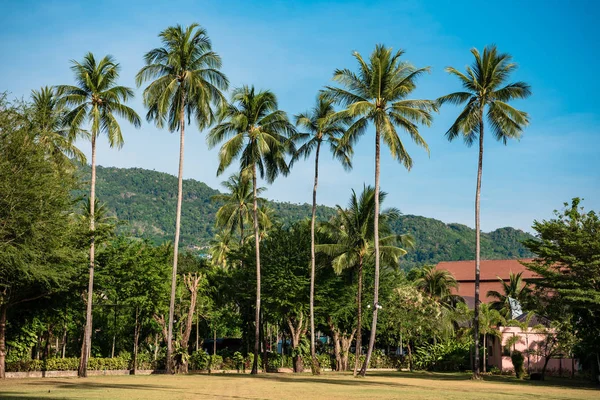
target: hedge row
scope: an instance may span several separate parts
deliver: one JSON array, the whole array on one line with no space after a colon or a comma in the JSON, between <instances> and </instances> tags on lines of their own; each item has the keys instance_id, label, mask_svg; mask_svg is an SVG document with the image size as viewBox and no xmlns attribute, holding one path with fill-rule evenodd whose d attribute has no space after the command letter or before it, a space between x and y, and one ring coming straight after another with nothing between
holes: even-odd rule
<instances>
[{"instance_id":1,"label":"hedge row","mask_svg":"<svg viewBox=\"0 0 600 400\"><path fill-rule=\"evenodd\" d=\"M6 372L12 372L48 371L66 371L77 370L79 366L79 358L50 358L46 360L19 360L6 363ZM129 369L129 360L122 358L117 357L113 358L89 358L88 370L122 370Z\"/></svg>"}]
</instances>

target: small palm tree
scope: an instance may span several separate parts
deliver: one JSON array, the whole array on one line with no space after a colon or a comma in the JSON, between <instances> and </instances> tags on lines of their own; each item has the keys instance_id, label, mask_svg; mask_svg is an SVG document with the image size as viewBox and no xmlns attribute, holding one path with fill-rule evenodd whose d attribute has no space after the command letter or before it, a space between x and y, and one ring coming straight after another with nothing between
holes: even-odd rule
<instances>
[{"instance_id":1,"label":"small palm tree","mask_svg":"<svg viewBox=\"0 0 600 400\"><path fill-rule=\"evenodd\" d=\"M358 370L360 353L362 345L362 293L363 267L366 262L373 259L375 252L374 240L375 192L372 187L366 186L359 197L353 190L347 209L337 206L337 214L333 220L322 225L322 230L329 235L333 243L316 245L317 251L333 257L332 265L336 273L340 274L344 270L350 268L357 269L357 314L356 347L354 373L356 377ZM407 235L398 236L391 233L389 222L398 217L399 213L398 209L390 208L382 212L380 216L381 223L379 227L382 236L379 240L382 261L388 265L397 266L400 258L407 251L397 246L398 242L408 246L413 246L412 238ZM386 192L379 192L380 203L386 198ZM378 303L374 302L374 308L378 308Z\"/></svg>"},{"instance_id":2,"label":"small palm tree","mask_svg":"<svg viewBox=\"0 0 600 400\"><path fill-rule=\"evenodd\" d=\"M379 44L366 62L358 52L353 53L358 63L358 73L345 69L335 71L333 79L343 87L327 87L325 94L347 108L348 115L356 120L348 130L343 141L345 145L352 146L365 131L371 122L375 128L375 212L374 227L375 259L374 299L377 304L379 293L380 259L379 254L379 228L380 152L381 138L388 147L392 156L410 170L413 164L412 159L406 150L397 130L405 131L416 144L428 150L428 146L419 133L418 124L430 125L432 120L431 111L436 109L435 103L428 100L412 100L407 97L415 90L417 77L429 71L429 68L416 68L411 64L401 60L402 50L396 52ZM365 374L375 344L378 308L374 307L371 334L366 358L361 371L361 376Z\"/></svg>"},{"instance_id":3,"label":"small palm tree","mask_svg":"<svg viewBox=\"0 0 600 400\"><path fill-rule=\"evenodd\" d=\"M232 234L238 229L240 239L239 245L243 247L245 240L245 223L251 220L251 213L253 202L253 194L252 183L248 176L241 173L230 175L228 180L220 183L228 192L212 196L210 200L224 204L217 210L216 219L216 226ZM266 190L263 186L256 189L258 196ZM263 205L265 201L263 198L258 198L259 206Z\"/></svg>"},{"instance_id":4,"label":"small palm tree","mask_svg":"<svg viewBox=\"0 0 600 400\"><path fill-rule=\"evenodd\" d=\"M294 128L290 123L285 112L278 109L277 100L274 94L269 91L255 91L254 87L244 86L233 91L230 104L221 109L220 121L210 132L208 136L208 144L211 149L225 140L219 152L219 163L217 174L222 174L232 163L236 159L240 159L240 173L249 175L252 179L253 199L253 220L255 241L256 263L256 301L254 361L252 371L253 375L258 373L258 359L260 328L260 236L257 177L264 178L270 183L281 173L287 175L289 171L285 158L286 154L294 151L290 138L294 132Z\"/></svg>"},{"instance_id":5,"label":"small palm tree","mask_svg":"<svg viewBox=\"0 0 600 400\"><path fill-rule=\"evenodd\" d=\"M480 201L484 143L484 123L486 118L494 136L498 140L506 144L509 139L519 139L523 129L529 122L527 113L514 108L507 103L515 99L524 99L531 94L530 86L523 82L505 84L509 76L517 67L509 54L498 52L495 46L485 47L482 56L476 48L471 50L475 60L471 67L467 67L465 74L450 66L445 70L455 76L461 81L464 91L452 93L441 97L437 100L438 105L449 103L459 105L467 103L456 120L446 133L446 137L452 141L461 135L467 146L471 146L477 139L479 143L479 155L475 207L476 252L475 271L475 311L474 316L475 366L473 373L475 379L479 379L479 325L478 318L480 263Z\"/></svg>"},{"instance_id":6,"label":"small palm tree","mask_svg":"<svg viewBox=\"0 0 600 400\"><path fill-rule=\"evenodd\" d=\"M320 374L320 367L316 356L315 343L314 314L315 259L315 230L317 199L317 192L319 169L319 157L322 143L328 144L333 156L340 161L343 167L348 170L352 167L351 160L352 148L340 146L340 140L349 125L350 120L346 113L335 113L332 100L328 100L321 96L317 100L316 105L309 111L296 116L296 125L307 132L297 134L297 140L304 142L292 159L292 163L302 157L306 159L315 151L315 170L312 200L311 229L311 265L309 306L310 310L310 333L311 341L310 346L313 374Z\"/></svg>"},{"instance_id":7,"label":"small palm tree","mask_svg":"<svg viewBox=\"0 0 600 400\"><path fill-rule=\"evenodd\" d=\"M502 293L493 290L487 292L487 297L495 298L495 301L490 304L493 308L501 312L504 318L511 318L511 308L509 300L511 298L519 301L521 304L527 301L531 293L531 290L526 282L522 278L522 272L515 274L510 271L508 283L498 276L498 278L502 285Z\"/></svg>"},{"instance_id":8,"label":"small palm tree","mask_svg":"<svg viewBox=\"0 0 600 400\"><path fill-rule=\"evenodd\" d=\"M487 339L490 335L501 339L502 334L498 328L499 324L506 324L506 321L502 315L488 304L483 303L479 305L480 323L480 332L483 336L483 372L486 373L487 357Z\"/></svg>"},{"instance_id":9,"label":"small palm tree","mask_svg":"<svg viewBox=\"0 0 600 400\"><path fill-rule=\"evenodd\" d=\"M120 66L109 54L98 61L91 52L85 55L82 62L72 61L72 67L77 85L62 85L57 87L57 94L61 97L60 104L72 108L64 117L64 122L70 129L72 137L82 130L82 126L88 126L92 146L90 203L90 229L91 233L88 296L86 315L86 323L79 369L78 373L80 377L87 377L87 365L91 344L92 322L92 304L95 250L94 232L95 228L95 221L94 208L95 204L96 164L96 141L99 135L103 133L107 135L110 146L120 148L124 142L121 129L116 117L124 118L138 129L141 125L141 121L137 113L123 103L134 97L133 89L117 85Z\"/></svg>"},{"instance_id":10,"label":"small palm tree","mask_svg":"<svg viewBox=\"0 0 600 400\"><path fill-rule=\"evenodd\" d=\"M85 136L83 131L71 130L65 123L65 117L67 113L67 109L60 103L60 99L53 87L44 86L39 90L32 90L31 94L33 113L32 121L35 131L37 140L46 147L51 158L59 165L65 165L69 163L71 157L82 164L86 163L86 157L74 144L75 139L79 136Z\"/></svg>"},{"instance_id":11,"label":"small palm tree","mask_svg":"<svg viewBox=\"0 0 600 400\"><path fill-rule=\"evenodd\" d=\"M427 265L423 267L423 275L415 281L415 286L444 306L451 306L460 301L460 297L452 294L452 290L458 290L459 284L451 273L446 270L439 270L433 265Z\"/></svg>"},{"instance_id":12,"label":"small palm tree","mask_svg":"<svg viewBox=\"0 0 600 400\"><path fill-rule=\"evenodd\" d=\"M144 91L144 103L148 110L146 117L148 121L154 121L160 129L166 125L171 132L180 130L180 147L178 177L178 186L171 293L167 341L167 360L166 369L169 374L172 369L172 344L174 309L181 217L185 128L186 118L189 125L193 116L200 130L210 127L215 118L213 107L220 107L226 101L221 91L228 89L228 80L221 71L221 58L212 49L211 42L205 30L195 23L185 28L179 25L165 29L159 35L164 47L154 48L145 54L145 65L136 76L136 82L139 88L145 81L154 79Z\"/></svg>"}]
</instances>

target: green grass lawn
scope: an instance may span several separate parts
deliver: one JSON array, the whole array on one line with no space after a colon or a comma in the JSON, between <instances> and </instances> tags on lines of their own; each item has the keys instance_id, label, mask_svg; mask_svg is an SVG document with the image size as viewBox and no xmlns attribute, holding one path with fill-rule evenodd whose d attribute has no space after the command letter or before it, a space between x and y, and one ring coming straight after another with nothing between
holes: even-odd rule
<instances>
[{"instance_id":1,"label":"green grass lawn","mask_svg":"<svg viewBox=\"0 0 600 400\"><path fill-rule=\"evenodd\" d=\"M597 388L566 380L543 382L520 381L507 377L488 377L483 381L471 381L467 374L401 373L372 373L367 378L357 379L348 374L326 373L316 378L308 374L265 374L256 376L231 374L167 376L163 375L90 377L86 379L70 378L23 379L8 379L0 382L0 399L124 399L128 400L143 399L291 399L295 400L310 399L533 399L600 399L600 392Z\"/></svg>"}]
</instances>

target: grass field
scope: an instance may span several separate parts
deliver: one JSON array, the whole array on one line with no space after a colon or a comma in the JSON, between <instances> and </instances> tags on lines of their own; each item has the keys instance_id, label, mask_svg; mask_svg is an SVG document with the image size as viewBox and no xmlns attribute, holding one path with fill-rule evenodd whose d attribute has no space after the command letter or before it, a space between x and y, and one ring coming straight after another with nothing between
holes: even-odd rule
<instances>
[{"instance_id":1,"label":"grass field","mask_svg":"<svg viewBox=\"0 0 600 400\"><path fill-rule=\"evenodd\" d=\"M373 374L361 380L346 374L329 373L316 377L306 374L268 374L255 376L231 374L166 376L162 375L93 377L87 378L8 379L0 382L0 399L125 399L129 400L144 399L291 399L295 400L308 399L458 399L462 400L477 399L600 399L600 390L584 384L574 385L567 380L544 382L519 381L506 377L488 377L483 381L471 381L467 374L397 373L392 372Z\"/></svg>"}]
</instances>

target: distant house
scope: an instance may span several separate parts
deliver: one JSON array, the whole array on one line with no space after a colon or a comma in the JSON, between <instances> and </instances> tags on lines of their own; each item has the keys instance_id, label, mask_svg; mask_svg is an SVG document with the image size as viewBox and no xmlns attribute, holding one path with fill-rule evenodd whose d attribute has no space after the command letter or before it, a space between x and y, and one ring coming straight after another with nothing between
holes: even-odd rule
<instances>
[{"instance_id":1,"label":"distant house","mask_svg":"<svg viewBox=\"0 0 600 400\"><path fill-rule=\"evenodd\" d=\"M532 259L513 260L481 260L480 265L480 301L484 303L488 303L495 300L487 297L488 291L493 290L502 293L502 285L499 278L508 283L510 273L517 273L522 272L522 278L526 281L534 280L539 277L523 266L520 261L528 262ZM474 308L475 274L475 260L469 260L467 261L444 261L437 264L437 269L450 271L459 284L458 289L452 294L457 294L464 298L467 304L470 308Z\"/></svg>"}]
</instances>

